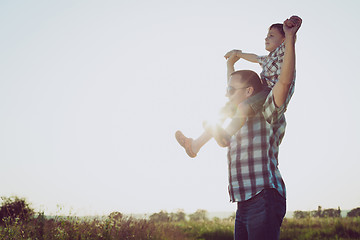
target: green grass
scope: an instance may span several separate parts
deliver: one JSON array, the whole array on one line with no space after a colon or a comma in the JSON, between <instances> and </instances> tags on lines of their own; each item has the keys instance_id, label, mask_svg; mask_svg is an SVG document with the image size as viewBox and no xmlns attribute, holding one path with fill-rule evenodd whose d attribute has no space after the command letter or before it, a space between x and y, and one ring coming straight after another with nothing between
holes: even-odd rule
<instances>
[{"instance_id":1,"label":"green grass","mask_svg":"<svg viewBox=\"0 0 360 240\"><path fill-rule=\"evenodd\" d=\"M53 240L51 239L78 240L105 239L103 240L127 239L142 240L140 239L169 240L222 240L233 239L233 232L234 220L224 220L192 221L170 222L158 222L145 219L137 219L130 217L123 217L116 219L110 217L99 219L86 219L75 217L56 217L52 219L48 219L41 215L39 217L23 222L18 221L12 222L5 222L0 228L0 239L12 239L17 240L26 239ZM355 218L318 218L296 219L285 219L281 231L281 235L280 239L284 240L327 239L360 239L360 217Z\"/></svg>"},{"instance_id":2,"label":"green grass","mask_svg":"<svg viewBox=\"0 0 360 240\"><path fill-rule=\"evenodd\" d=\"M192 239L220 240L232 240L233 236L234 222L226 220L216 220L212 221L202 221L198 222L192 221L187 221L176 223L170 223L180 228L186 235Z\"/></svg>"},{"instance_id":3,"label":"green grass","mask_svg":"<svg viewBox=\"0 0 360 240\"><path fill-rule=\"evenodd\" d=\"M360 239L360 217L355 218L317 218L295 219L285 219L283 225L281 229L281 235L280 239L285 240L328 239Z\"/></svg>"}]
</instances>

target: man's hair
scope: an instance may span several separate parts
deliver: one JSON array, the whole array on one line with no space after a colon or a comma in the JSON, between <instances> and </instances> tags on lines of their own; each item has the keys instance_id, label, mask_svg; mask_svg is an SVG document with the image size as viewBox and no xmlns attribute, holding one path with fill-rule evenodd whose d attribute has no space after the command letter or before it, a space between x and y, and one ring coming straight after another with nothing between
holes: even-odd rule
<instances>
[{"instance_id":1,"label":"man's hair","mask_svg":"<svg viewBox=\"0 0 360 240\"><path fill-rule=\"evenodd\" d=\"M263 87L262 82L258 75L258 74L253 71L249 70L239 70L232 73L231 76L236 75L240 75L241 77L241 82L248 86L252 86L254 89L254 93L252 94L255 94L261 91Z\"/></svg>"},{"instance_id":2,"label":"man's hair","mask_svg":"<svg viewBox=\"0 0 360 240\"><path fill-rule=\"evenodd\" d=\"M274 23L276 24L272 24L269 28L269 30L274 28L278 30L280 32L283 37L285 37L285 33L283 29L283 24L279 23Z\"/></svg>"}]
</instances>

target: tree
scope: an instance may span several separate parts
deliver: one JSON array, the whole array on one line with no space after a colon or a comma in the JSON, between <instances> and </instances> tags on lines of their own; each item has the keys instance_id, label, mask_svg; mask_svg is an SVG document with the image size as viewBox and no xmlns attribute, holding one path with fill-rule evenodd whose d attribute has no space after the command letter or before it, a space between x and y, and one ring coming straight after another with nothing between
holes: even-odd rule
<instances>
[{"instance_id":1,"label":"tree","mask_svg":"<svg viewBox=\"0 0 360 240\"><path fill-rule=\"evenodd\" d=\"M312 211L311 214L312 217L326 218L327 217L341 217L341 210L339 206L338 209L324 209L323 211L321 206L318 206L318 210L316 211Z\"/></svg>"},{"instance_id":2,"label":"tree","mask_svg":"<svg viewBox=\"0 0 360 240\"><path fill-rule=\"evenodd\" d=\"M175 222L185 221L186 213L185 215L184 210L180 209L175 213L170 213L170 221Z\"/></svg>"},{"instance_id":3,"label":"tree","mask_svg":"<svg viewBox=\"0 0 360 240\"><path fill-rule=\"evenodd\" d=\"M150 216L150 220L152 221L159 222L168 222L170 221L170 217L168 213L165 211L160 211L159 213L155 213Z\"/></svg>"},{"instance_id":4,"label":"tree","mask_svg":"<svg viewBox=\"0 0 360 240\"><path fill-rule=\"evenodd\" d=\"M318 210L316 211L312 211L311 213L312 217L319 217L319 218L323 217L322 207L320 206L318 206Z\"/></svg>"},{"instance_id":5,"label":"tree","mask_svg":"<svg viewBox=\"0 0 360 240\"><path fill-rule=\"evenodd\" d=\"M16 196L12 197L1 197L2 201L2 203L0 209L0 222L1 224L8 223L12 223L17 220L20 221L26 221L31 219L34 215L34 211L26 201L24 198L20 198Z\"/></svg>"},{"instance_id":6,"label":"tree","mask_svg":"<svg viewBox=\"0 0 360 240\"><path fill-rule=\"evenodd\" d=\"M194 213L189 215L190 221L204 221L208 220L207 215L207 211L205 210L200 209L198 210Z\"/></svg>"},{"instance_id":7,"label":"tree","mask_svg":"<svg viewBox=\"0 0 360 240\"><path fill-rule=\"evenodd\" d=\"M119 221L123 218L123 214L119 212L116 211L116 212L109 213L111 214L108 216L108 218L113 220L115 221Z\"/></svg>"},{"instance_id":8,"label":"tree","mask_svg":"<svg viewBox=\"0 0 360 240\"><path fill-rule=\"evenodd\" d=\"M299 219L306 218L310 217L310 212L306 211L302 211L296 210L298 211L294 211L293 216L295 219Z\"/></svg>"},{"instance_id":9,"label":"tree","mask_svg":"<svg viewBox=\"0 0 360 240\"><path fill-rule=\"evenodd\" d=\"M322 217L341 217L341 211L339 206L338 209L326 209L324 210L322 215L324 216Z\"/></svg>"},{"instance_id":10,"label":"tree","mask_svg":"<svg viewBox=\"0 0 360 240\"><path fill-rule=\"evenodd\" d=\"M347 213L347 217L360 217L360 207L353 209L349 212Z\"/></svg>"}]
</instances>

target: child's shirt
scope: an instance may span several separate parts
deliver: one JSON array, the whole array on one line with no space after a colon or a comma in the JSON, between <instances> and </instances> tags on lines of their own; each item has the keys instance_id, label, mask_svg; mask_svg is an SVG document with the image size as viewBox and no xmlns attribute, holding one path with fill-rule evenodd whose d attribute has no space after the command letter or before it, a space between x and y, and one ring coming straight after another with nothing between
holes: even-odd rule
<instances>
[{"instance_id":1,"label":"child's shirt","mask_svg":"<svg viewBox=\"0 0 360 240\"><path fill-rule=\"evenodd\" d=\"M281 67L281 66L283 62L285 50L285 45L283 42L280 46L273 51L269 53L269 55L264 56L260 56L258 57L258 61L262 68L262 72L260 74L261 80L271 88L273 87L278 80L280 75Z\"/></svg>"},{"instance_id":2,"label":"child's shirt","mask_svg":"<svg viewBox=\"0 0 360 240\"><path fill-rule=\"evenodd\" d=\"M285 45L283 42L280 46L273 51L269 53L269 55L264 56L260 56L258 57L258 61L262 68L262 72L260 74L261 79L268 87L272 89L278 80L281 72L281 68L284 58L285 49ZM296 70L294 73L293 80L290 87L287 99L286 100L285 106L287 106L292 95L293 95L294 91L295 82L296 76Z\"/></svg>"}]
</instances>

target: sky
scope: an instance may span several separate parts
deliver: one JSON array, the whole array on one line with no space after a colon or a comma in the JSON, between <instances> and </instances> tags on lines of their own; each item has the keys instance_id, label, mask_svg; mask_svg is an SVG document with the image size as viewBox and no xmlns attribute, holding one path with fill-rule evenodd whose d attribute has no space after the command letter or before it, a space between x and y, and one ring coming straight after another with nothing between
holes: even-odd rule
<instances>
[{"instance_id":1,"label":"sky","mask_svg":"<svg viewBox=\"0 0 360 240\"><path fill-rule=\"evenodd\" d=\"M296 46L297 68L296 89L286 113L288 123L286 133L280 148L279 167L287 188L287 210L314 210L318 207L349 209L360 207L360 125L360 112L356 95L360 87L358 70L360 33L357 26L360 22L360 2L355 0L331 1L324 0L310 1L276 0L270 6L269 1L213 0L176 1L162 0L48 1L42 0L24 1L0 0L0 196L17 196L26 198L37 211L43 211L47 214L68 214L85 215L108 214L114 211L125 213L152 213L162 211L174 212L180 209L190 213L200 209L211 211L235 211L236 205L229 202L226 149L220 148L213 139L203 147L195 159L189 158L175 140L174 135L177 129L194 138L202 133L202 122L211 118L225 102L226 74L225 53L233 48L265 56L264 39L270 25L284 20L294 14L303 18L303 24L298 33ZM260 65L241 60L235 65L236 69L250 69L260 73Z\"/></svg>"}]
</instances>

